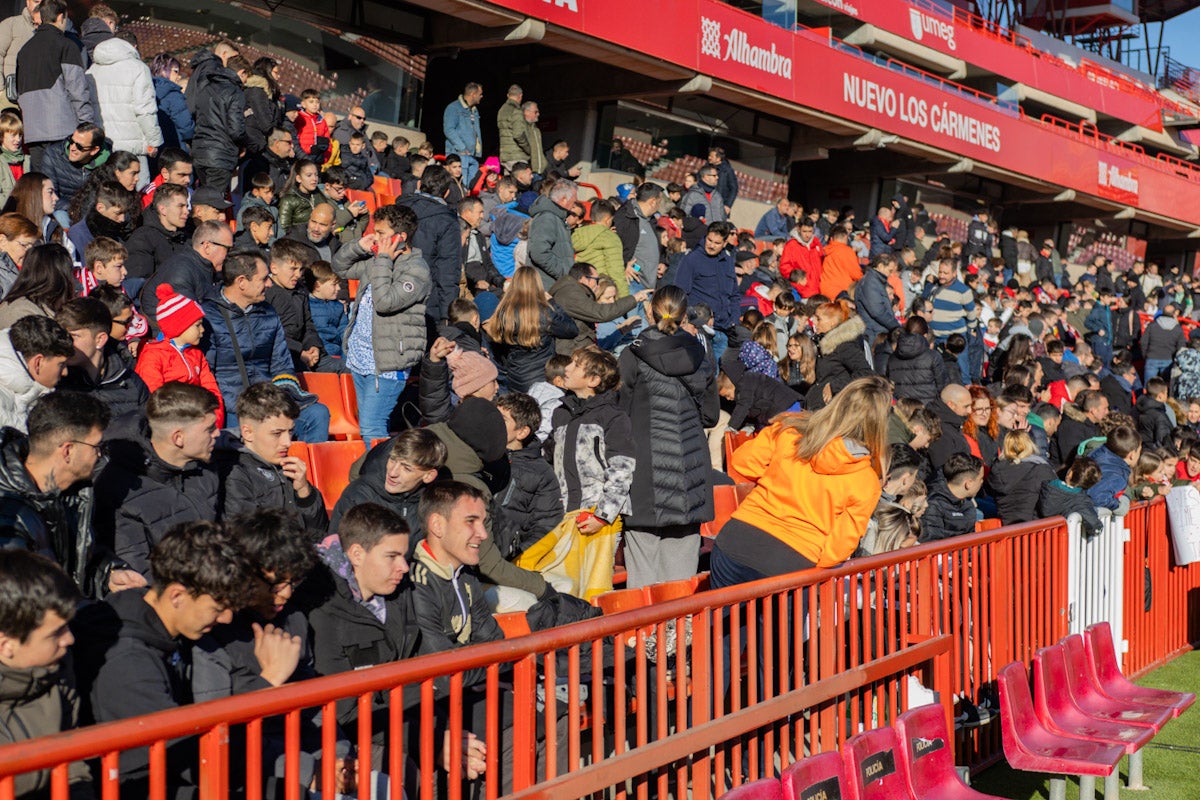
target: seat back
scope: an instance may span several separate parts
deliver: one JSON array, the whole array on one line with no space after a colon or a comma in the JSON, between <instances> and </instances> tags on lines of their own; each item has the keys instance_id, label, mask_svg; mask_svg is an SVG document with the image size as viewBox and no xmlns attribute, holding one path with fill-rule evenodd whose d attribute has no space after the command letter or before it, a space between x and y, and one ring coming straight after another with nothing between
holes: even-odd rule
<instances>
[{"instance_id":1,"label":"seat back","mask_svg":"<svg viewBox=\"0 0 1200 800\"><path fill-rule=\"evenodd\" d=\"M338 375L339 379L339 387L342 400L343 409L347 418L356 428L359 426L357 396L352 374L348 372L343 372Z\"/></svg>"},{"instance_id":2,"label":"seat back","mask_svg":"<svg viewBox=\"0 0 1200 800\"><path fill-rule=\"evenodd\" d=\"M714 537L719 533L722 526L726 523L743 500L754 488L755 484L746 482L732 485L722 484L713 486L714 510L714 520L701 524L701 534L710 537Z\"/></svg>"},{"instance_id":3,"label":"seat back","mask_svg":"<svg viewBox=\"0 0 1200 800\"><path fill-rule=\"evenodd\" d=\"M361 438L358 423L347 414L340 377L337 373L304 372L299 376L306 391L315 394L320 402L328 408L330 415L329 434L331 439L345 440Z\"/></svg>"},{"instance_id":4,"label":"seat back","mask_svg":"<svg viewBox=\"0 0 1200 800\"><path fill-rule=\"evenodd\" d=\"M1001 520L997 518L991 518L978 521L975 526L975 531L978 532L990 531L1001 527Z\"/></svg>"},{"instance_id":5,"label":"seat back","mask_svg":"<svg viewBox=\"0 0 1200 800\"><path fill-rule=\"evenodd\" d=\"M782 800L782 785L778 779L770 778L746 783L729 791L722 795L723 800Z\"/></svg>"},{"instance_id":6,"label":"seat back","mask_svg":"<svg viewBox=\"0 0 1200 800\"><path fill-rule=\"evenodd\" d=\"M621 589L603 593L592 598L592 603L601 609L604 614L614 614L633 609L645 607L649 602L646 591L642 588Z\"/></svg>"},{"instance_id":7,"label":"seat back","mask_svg":"<svg viewBox=\"0 0 1200 800\"><path fill-rule=\"evenodd\" d=\"M1001 669L997 680L1001 711L1001 724L1003 748L1010 761L1014 760L1012 754L1024 750L1020 743L1034 732L1044 729L1037 717L1025 667L1022 662L1014 662Z\"/></svg>"},{"instance_id":8,"label":"seat back","mask_svg":"<svg viewBox=\"0 0 1200 800\"><path fill-rule=\"evenodd\" d=\"M1035 654L1033 662L1033 685L1034 707L1039 719L1044 723L1049 720L1077 713L1071 695L1070 685L1066 672L1066 663L1061 646L1055 645L1039 649Z\"/></svg>"},{"instance_id":9,"label":"seat back","mask_svg":"<svg viewBox=\"0 0 1200 800\"><path fill-rule=\"evenodd\" d=\"M347 204L360 201L364 202L368 210L368 222L364 232L369 234L374 232L374 221L373 217L378 205L376 196L373 191L353 190L346 190L345 195Z\"/></svg>"},{"instance_id":10,"label":"seat back","mask_svg":"<svg viewBox=\"0 0 1200 800\"><path fill-rule=\"evenodd\" d=\"M1065 660L1067 676L1071 690L1077 697L1084 701L1099 697L1099 692L1095 680L1095 676L1092 666L1089 662L1083 635L1073 634L1066 637L1059 643Z\"/></svg>"},{"instance_id":11,"label":"seat back","mask_svg":"<svg viewBox=\"0 0 1200 800\"><path fill-rule=\"evenodd\" d=\"M896 733L890 726L859 733L844 743L842 751L846 772L846 783L850 800L892 800L909 797L906 783L898 762Z\"/></svg>"},{"instance_id":12,"label":"seat back","mask_svg":"<svg viewBox=\"0 0 1200 800\"><path fill-rule=\"evenodd\" d=\"M690 596L696 592L696 584L693 578L666 582L645 587L648 594L648 602L652 605L684 597Z\"/></svg>"},{"instance_id":13,"label":"seat back","mask_svg":"<svg viewBox=\"0 0 1200 800\"><path fill-rule=\"evenodd\" d=\"M351 301L354 301L357 297L360 281L356 279L347 279L346 283L348 296Z\"/></svg>"},{"instance_id":14,"label":"seat back","mask_svg":"<svg viewBox=\"0 0 1200 800\"><path fill-rule=\"evenodd\" d=\"M897 736L899 740L899 752L904 774L913 797L924 798L937 796L939 789L950 781L959 783L954 765L954 738L948 734L945 711L940 704L932 704L913 709L901 714L896 723Z\"/></svg>"},{"instance_id":15,"label":"seat back","mask_svg":"<svg viewBox=\"0 0 1200 800\"><path fill-rule=\"evenodd\" d=\"M389 178L382 176L375 176L373 180L372 190L376 192L382 191L387 193L389 190Z\"/></svg>"},{"instance_id":16,"label":"seat back","mask_svg":"<svg viewBox=\"0 0 1200 800\"><path fill-rule=\"evenodd\" d=\"M1122 682L1126 680L1120 668L1112 638L1111 628L1108 622L1100 622L1087 627L1084 634L1085 644L1085 649L1093 664L1096 677L1101 686L1116 682Z\"/></svg>"},{"instance_id":17,"label":"seat back","mask_svg":"<svg viewBox=\"0 0 1200 800\"><path fill-rule=\"evenodd\" d=\"M527 635L531 632L526 615L524 611L496 614L493 616L507 639L509 639Z\"/></svg>"},{"instance_id":18,"label":"seat back","mask_svg":"<svg viewBox=\"0 0 1200 800\"><path fill-rule=\"evenodd\" d=\"M312 469L312 461L311 454L308 443L297 441L291 444L288 451L289 456L300 458L306 465L311 481Z\"/></svg>"},{"instance_id":19,"label":"seat back","mask_svg":"<svg viewBox=\"0 0 1200 800\"><path fill-rule=\"evenodd\" d=\"M845 794L845 782L844 763L839 753L829 752L805 758L791 765L783 773L782 780L783 800L841 800Z\"/></svg>"},{"instance_id":20,"label":"seat back","mask_svg":"<svg viewBox=\"0 0 1200 800\"><path fill-rule=\"evenodd\" d=\"M327 511L331 511L350 481L349 472L352 465L365 451L365 443L360 439L348 441L338 441L310 444L309 448L312 460L311 465L310 482L321 491Z\"/></svg>"},{"instance_id":21,"label":"seat back","mask_svg":"<svg viewBox=\"0 0 1200 800\"><path fill-rule=\"evenodd\" d=\"M732 456L736 449L746 442L753 438L753 434L748 434L738 431L726 431L724 439L726 473L737 483L751 482L748 479L736 472L731 465Z\"/></svg>"}]
</instances>

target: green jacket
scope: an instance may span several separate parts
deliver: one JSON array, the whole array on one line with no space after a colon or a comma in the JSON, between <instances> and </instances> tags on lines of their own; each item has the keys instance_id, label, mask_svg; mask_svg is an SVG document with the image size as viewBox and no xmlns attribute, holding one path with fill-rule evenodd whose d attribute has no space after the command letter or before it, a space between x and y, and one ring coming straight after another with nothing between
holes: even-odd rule
<instances>
[{"instance_id":1,"label":"green jacket","mask_svg":"<svg viewBox=\"0 0 1200 800\"><path fill-rule=\"evenodd\" d=\"M594 266L601 275L611 278L617 286L617 297L623 297L629 294L623 258L622 243L619 237L612 229L599 224L586 224L574 229L571 238L576 254L576 261L588 263Z\"/></svg>"}]
</instances>

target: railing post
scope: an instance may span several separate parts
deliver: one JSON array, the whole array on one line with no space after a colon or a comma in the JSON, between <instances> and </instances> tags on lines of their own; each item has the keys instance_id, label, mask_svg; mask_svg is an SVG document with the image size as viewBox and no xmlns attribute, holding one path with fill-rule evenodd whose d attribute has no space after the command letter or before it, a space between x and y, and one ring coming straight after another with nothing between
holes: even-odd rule
<instances>
[{"instance_id":1,"label":"railing post","mask_svg":"<svg viewBox=\"0 0 1200 800\"><path fill-rule=\"evenodd\" d=\"M199 747L200 762L199 791L200 800L225 800L229 797L228 774L228 760L229 728L228 724L219 724L200 736Z\"/></svg>"},{"instance_id":2,"label":"railing post","mask_svg":"<svg viewBox=\"0 0 1200 800\"><path fill-rule=\"evenodd\" d=\"M536 719L537 715L536 706L537 658L536 654L530 654L515 662L513 670L513 751L514 755L513 772L513 790L518 791L533 785L536 779ZM552 695L547 702L554 702Z\"/></svg>"}]
</instances>

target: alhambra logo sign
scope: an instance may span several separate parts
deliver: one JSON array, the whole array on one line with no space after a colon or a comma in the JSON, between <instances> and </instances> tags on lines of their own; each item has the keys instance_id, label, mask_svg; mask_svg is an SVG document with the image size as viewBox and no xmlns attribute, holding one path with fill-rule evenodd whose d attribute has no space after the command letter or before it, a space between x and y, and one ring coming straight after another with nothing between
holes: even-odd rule
<instances>
[{"instance_id":1,"label":"alhambra logo sign","mask_svg":"<svg viewBox=\"0 0 1200 800\"><path fill-rule=\"evenodd\" d=\"M747 33L735 27L723 35L720 21L701 16L700 54L723 61L736 63L790 80L792 76L792 59L779 54L773 41L768 49L749 39Z\"/></svg>"}]
</instances>

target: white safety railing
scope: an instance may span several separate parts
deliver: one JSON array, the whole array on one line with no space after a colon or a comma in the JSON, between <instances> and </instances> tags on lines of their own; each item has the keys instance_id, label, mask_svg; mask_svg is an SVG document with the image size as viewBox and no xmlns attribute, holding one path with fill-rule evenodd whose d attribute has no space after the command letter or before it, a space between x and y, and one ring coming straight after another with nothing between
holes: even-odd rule
<instances>
[{"instance_id":1,"label":"white safety railing","mask_svg":"<svg viewBox=\"0 0 1200 800\"><path fill-rule=\"evenodd\" d=\"M1080 517L1074 514L1068 517L1068 534L1070 542L1068 553L1068 620L1070 633L1081 633L1090 625L1100 622L1109 622L1112 631L1116 652L1121 653L1127 649L1123 638L1124 544L1129 539L1124 516L1112 515L1101 509L1102 531L1091 538L1084 535Z\"/></svg>"}]
</instances>

